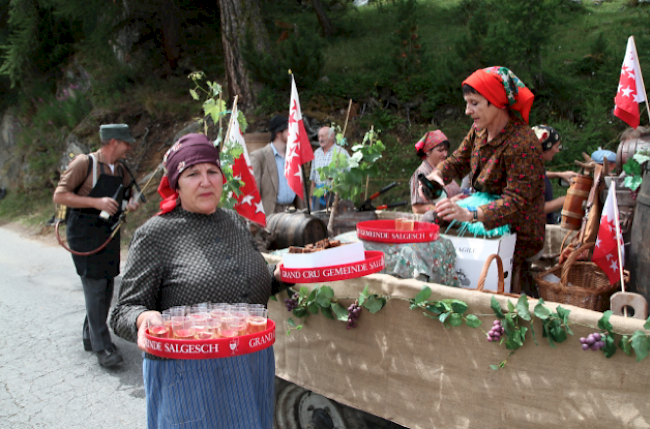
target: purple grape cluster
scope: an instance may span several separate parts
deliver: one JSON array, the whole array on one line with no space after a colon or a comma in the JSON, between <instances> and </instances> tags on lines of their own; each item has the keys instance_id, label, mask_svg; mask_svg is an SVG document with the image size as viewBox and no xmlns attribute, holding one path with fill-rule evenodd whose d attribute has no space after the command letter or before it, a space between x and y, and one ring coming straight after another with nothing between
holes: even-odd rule
<instances>
[{"instance_id":1,"label":"purple grape cluster","mask_svg":"<svg viewBox=\"0 0 650 429\"><path fill-rule=\"evenodd\" d=\"M357 326L356 321L357 321L361 313L362 307L358 306L358 301L356 301L348 307L348 323L346 328L349 329L358 327Z\"/></svg>"},{"instance_id":2,"label":"purple grape cluster","mask_svg":"<svg viewBox=\"0 0 650 429\"><path fill-rule=\"evenodd\" d=\"M298 307L298 302L299 294L295 293L289 298L284 300L285 304L287 308L287 311L291 311Z\"/></svg>"},{"instance_id":3,"label":"purple grape cluster","mask_svg":"<svg viewBox=\"0 0 650 429\"><path fill-rule=\"evenodd\" d=\"M606 335L596 332L591 334L589 334L586 338L581 336L580 340L581 346L584 351L591 349L593 351L597 351L603 348L605 344Z\"/></svg>"},{"instance_id":4,"label":"purple grape cluster","mask_svg":"<svg viewBox=\"0 0 650 429\"><path fill-rule=\"evenodd\" d=\"M504 329L502 325L500 320L495 320L492 327L488 333L487 336L487 341L490 342L496 342L500 341L501 337L504 333Z\"/></svg>"}]
</instances>

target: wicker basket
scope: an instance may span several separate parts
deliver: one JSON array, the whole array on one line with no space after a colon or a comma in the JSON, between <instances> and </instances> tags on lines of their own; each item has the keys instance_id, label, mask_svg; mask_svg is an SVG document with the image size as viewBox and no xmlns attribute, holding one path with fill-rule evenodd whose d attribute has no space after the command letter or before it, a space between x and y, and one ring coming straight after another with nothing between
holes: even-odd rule
<instances>
[{"instance_id":1,"label":"wicker basket","mask_svg":"<svg viewBox=\"0 0 650 429\"><path fill-rule=\"evenodd\" d=\"M538 275L535 280L539 288L540 296L545 300L564 304L568 304L587 309L602 312L608 309L610 304L609 297L620 288L620 282L610 285L607 275L593 262L577 261L580 254L594 247L594 243L588 243L573 251L563 264L558 265ZM543 279L548 273L560 277L560 283L554 283ZM624 276L625 283L629 282L629 272L625 271Z\"/></svg>"},{"instance_id":2,"label":"wicker basket","mask_svg":"<svg viewBox=\"0 0 650 429\"><path fill-rule=\"evenodd\" d=\"M505 293L504 288L505 280L503 266L501 258L498 254L491 254L486 260L483 266L482 271L479 277L478 284L476 290L482 292L489 293L517 298L521 295L509 293ZM489 290L484 290L484 285L492 260L496 260L498 273L498 286L496 292Z\"/></svg>"}]
</instances>

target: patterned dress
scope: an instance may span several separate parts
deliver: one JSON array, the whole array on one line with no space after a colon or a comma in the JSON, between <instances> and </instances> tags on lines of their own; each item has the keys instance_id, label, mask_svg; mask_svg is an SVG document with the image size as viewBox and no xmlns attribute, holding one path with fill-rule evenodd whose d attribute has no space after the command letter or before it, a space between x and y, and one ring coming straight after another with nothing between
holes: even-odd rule
<instances>
[{"instance_id":1,"label":"patterned dress","mask_svg":"<svg viewBox=\"0 0 650 429\"><path fill-rule=\"evenodd\" d=\"M544 182L545 172L541 156L542 150L539 142L531 128L521 120L511 117L506 126L495 139L487 142L487 130L478 131L472 128L458 149L438 166L446 184L454 178L461 178L472 172L472 186L478 191L501 195L501 199L480 207L485 215L484 225L487 230L510 223L512 231L517 233L517 241L514 258L515 264L520 264L541 250L544 242L544 226L546 218L544 212Z\"/></svg>"},{"instance_id":2,"label":"patterned dress","mask_svg":"<svg viewBox=\"0 0 650 429\"><path fill-rule=\"evenodd\" d=\"M135 343L137 338L136 319L145 310L162 310L179 305L191 305L203 302L255 303L266 304L270 295L279 292L282 284L272 277L274 266L268 266L254 245L251 234L235 212L221 209L210 215L196 214L176 207L171 213L152 218L135 232L130 247L118 303L112 314L111 325L117 335ZM256 353L228 358L200 360L165 360L145 353L143 371L147 408L147 424L149 429L158 428L206 429L210 428L247 429L272 428L274 397L274 357L272 347Z\"/></svg>"}]
</instances>

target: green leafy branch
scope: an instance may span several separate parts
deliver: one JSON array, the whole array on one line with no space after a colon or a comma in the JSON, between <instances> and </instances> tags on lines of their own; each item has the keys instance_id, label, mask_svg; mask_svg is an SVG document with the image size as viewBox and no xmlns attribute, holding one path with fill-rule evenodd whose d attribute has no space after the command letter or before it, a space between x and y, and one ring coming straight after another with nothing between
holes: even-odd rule
<instances>
[{"instance_id":1,"label":"green leafy branch","mask_svg":"<svg viewBox=\"0 0 650 429\"><path fill-rule=\"evenodd\" d=\"M348 159L343 153L333 152L331 163L327 166L317 169L321 180L325 182L325 186L315 189L314 196L322 196L326 193L334 192L339 194L342 198L353 200L357 199L364 191L366 176L375 177L380 173L376 162L381 158L385 147L378 137L378 132L372 128L365 135L361 144L356 144L351 147L352 152ZM347 144L346 140L339 131L337 135L337 144L342 146Z\"/></svg>"},{"instance_id":2,"label":"green leafy branch","mask_svg":"<svg viewBox=\"0 0 650 429\"><path fill-rule=\"evenodd\" d=\"M468 309L468 305L464 302L456 299L444 299L440 301L428 301L432 291L427 285L417 295L414 299L409 300L411 309L424 309L423 314L427 317L441 322L446 327L452 326L455 327L461 326L464 321L467 326L474 328L481 326L482 322L475 314L464 315Z\"/></svg>"},{"instance_id":3,"label":"green leafy branch","mask_svg":"<svg viewBox=\"0 0 650 429\"><path fill-rule=\"evenodd\" d=\"M331 287L323 285L316 287L310 291L307 287L302 286L297 292L290 289L293 293L285 302L292 312L293 316L288 319L289 329L286 334L289 335L292 329L301 330L305 321L308 316L321 313L327 318L344 322L348 322L349 315L348 310L339 303L339 299L355 299L353 298L335 298L334 291ZM356 300L360 307L364 308L371 313L376 313L384 307L387 301L387 297L369 293L367 285ZM301 320L297 323L294 317Z\"/></svg>"},{"instance_id":4,"label":"green leafy branch","mask_svg":"<svg viewBox=\"0 0 650 429\"><path fill-rule=\"evenodd\" d=\"M646 333L640 330L636 330L631 336L627 335L622 335L618 345L622 349L624 353L630 356L634 353L638 363L647 357L650 350L650 339ZM608 333L605 338L605 346L602 350L606 357L609 358L615 354L617 348L615 343L614 336L613 327L609 321L613 311L607 310L598 322L598 328ZM650 330L650 316L646 321L644 325L644 330Z\"/></svg>"},{"instance_id":5,"label":"green leafy branch","mask_svg":"<svg viewBox=\"0 0 650 429\"><path fill-rule=\"evenodd\" d=\"M193 81L194 87L188 91L194 100L199 101L204 98L202 102L203 117L196 120L200 123L204 125L204 134L207 134L208 124L208 120L211 120L213 124L218 125L218 136L214 146L220 146L223 140L224 131L219 119L225 118L228 114L232 114L232 110L227 110L225 102L221 97L222 93L222 87L216 82L208 80L205 81L207 88L201 85L205 75L202 71L197 71L189 74L189 78ZM235 159L239 158L243 152L243 148L239 145L233 145L225 144L222 149L220 157L221 161L221 168L226 180L221 197L220 207L232 209L236 203L234 196L241 193L240 188L245 185L239 178L235 178L232 169ZM246 132L247 124L246 118L242 112L238 111L237 118L242 132Z\"/></svg>"},{"instance_id":6,"label":"green leafy branch","mask_svg":"<svg viewBox=\"0 0 650 429\"><path fill-rule=\"evenodd\" d=\"M633 191L637 190L643 181L642 172L642 165L646 162L650 160L650 153L646 151L636 153L624 164L623 169L626 174L623 185Z\"/></svg>"}]
</instances>

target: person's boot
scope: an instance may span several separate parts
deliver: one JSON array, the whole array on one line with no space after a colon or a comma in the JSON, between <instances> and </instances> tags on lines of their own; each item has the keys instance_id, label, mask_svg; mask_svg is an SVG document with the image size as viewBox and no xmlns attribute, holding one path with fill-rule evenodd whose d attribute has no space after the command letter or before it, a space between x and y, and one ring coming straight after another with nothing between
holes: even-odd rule
<instances>
[{"instance_id":1,"label":"person's boot","mask_svg":"<svg viewBox=\"0 0 650 429\"><path fill-rule=\"evenodd\" d=\"M123 362L122 356L118 353L116 349L112 348L108 349L96 352L98 363L103 367L112 367L117 365Z\"/></svg>"}]
</instances>

